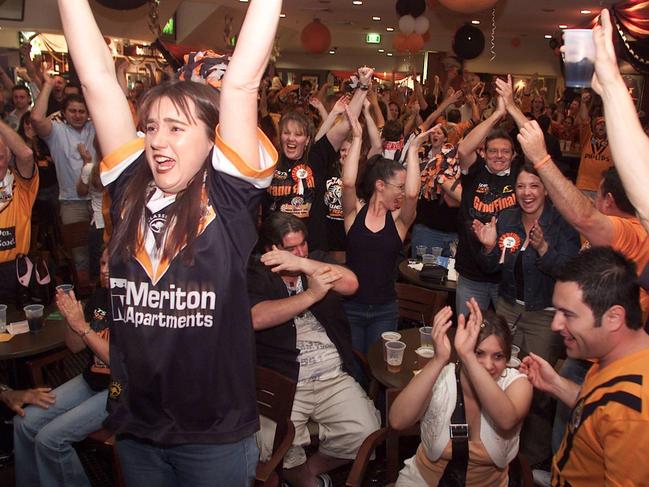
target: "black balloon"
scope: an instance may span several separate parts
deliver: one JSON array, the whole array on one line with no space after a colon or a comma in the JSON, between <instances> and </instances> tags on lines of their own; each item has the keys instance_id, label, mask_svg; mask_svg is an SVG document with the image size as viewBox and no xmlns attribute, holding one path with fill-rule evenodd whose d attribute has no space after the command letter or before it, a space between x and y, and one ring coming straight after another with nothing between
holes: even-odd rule
<instances>
[{"instance_id":1,"label":"black balloon","mask_svg":"<svg viewBox=\"0 0 649 487\"><path fill-rule=\"evenodd\" d=\"M138 8L146 4L148 0L95 0L100 4L106 7L119 10L129 10Z\"/></svg>"},{"instance_id":2,"label":"black balloon","mask_svg":"<svg viewBox=\"0 0 649 487\"><path fill-rule=\"evenodd\" d=\"M410 14L414 17L416 18L420 16L425 13L426 7L426 1L424 0L410 0Z\"/></svg>"},{"instance_id":3,"label":"black balloon","mask_svg":"<svg viewBox=\"0 0 649 487\"><path fill-rule=\"evenodd\" d=\"M454 37L453 49L457 56L462 59L473 59L479 56L483 52L485 45L485 39L483 34L480 29L467 24L457 30Z\"/></svg>"},{"instance_id":4,"label":"black balloon","mask_svg":"<svg viewBox=\"0 0 649 487\"><path fill-rule=\"evenodd\" d=\"M411 14L410 13L410 4L409 0L397 0L396 6L396 10L399 17L403 16Z\"/></svg>"}]
</instances>

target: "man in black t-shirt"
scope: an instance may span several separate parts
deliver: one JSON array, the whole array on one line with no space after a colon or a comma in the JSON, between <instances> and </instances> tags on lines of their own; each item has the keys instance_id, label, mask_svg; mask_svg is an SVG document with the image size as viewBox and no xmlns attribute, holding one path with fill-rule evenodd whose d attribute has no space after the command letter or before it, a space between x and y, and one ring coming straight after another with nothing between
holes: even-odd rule
<instances>
[{"instance_id":1,"label":"man in black t-shirt","mask_svg":"<svg viewBox=\"0 0 649 487\"><path fill-rule=\"evenodd\" d=\"M506 132L495 128L501 118L509 114L520 128L528 120L514 103L511 81L509 76L507 82L499 79L495 82L498 99L496 110L465 137L458 146L458 155L460 160L462 192L458 224L458 234L459 240L455 267L459 275L456 296L456 308L459 313L468 314L466 303L471 296L476 299L481 309L487 309L492 302L495 308L500 278L500 273L486 273L480 268L481 245L471 229L474 218L484 223L489 222L503 210L516 205L515 184L519 165L512 140ZM483 139L485 142L484 151L480 156L477 151Z\"/></svg>"}]
</instances>

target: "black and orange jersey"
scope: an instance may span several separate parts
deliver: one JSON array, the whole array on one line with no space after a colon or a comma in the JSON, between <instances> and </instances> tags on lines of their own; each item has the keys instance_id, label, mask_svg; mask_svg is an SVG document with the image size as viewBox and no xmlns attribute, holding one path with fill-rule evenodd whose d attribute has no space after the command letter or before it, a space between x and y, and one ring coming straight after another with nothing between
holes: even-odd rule
<instances>
[{"instance_id":1,"label":"black and orange jersey","mask_svg":"<svg viewBox=\"0 0 649 487\"><path fill-rule=\"evenodd\" d=\"M217 132L211 167L206 175L202 194L195 197L203 199L205 207L193 249L193 263L188 263L182 258L183 250L171 259L159 258L154 233L160 228L154 220L143 218L141 248L126 260L114 255L110 261L110 297L111 301L110 352L111 381L109 391L107 428L116 433L129 435L158 444L172 445L190 443L229 443L238 441L254 433L258 428L254 370L255 364L254 335L247 292L246 269L250 253L257 239L254 215L273 174L277 153L263 134L259 132L261 170L251 168L220 139ZM102 161L102 180L111 194L111 216L114 227L119 229L124 191L137 166L146 163L143 139L124 146Z\"/></svg>"},{"instance_id":2,"label":"black and orange jersey","mask_svg":"<svg viewBox=\"0 0 649 487\"><path fill-rule=\"evenodd\" d=\"M553 458L552 473L552 487L632 486L637 487L649 485L649 464L646 457L646 447L649 443L649 350L643 350L616 361L602 370L596 362L587 374L576 405L573 410L561 446Z\"/></svg>"},{"instance_id":3,"label":"black and orange jersey","mask_svg":"<svg viewBox=\"0 0 649 487\"><path fill-rule=\"evenodd\" d=\"M7 196L8 200L0 198L0 263L10 262L15 259L18 254L27 254L30 248L31 232L31 220L32 210L39 186L39 175L35 164L34 173L30 179L22 177L17 169L10 169L12 178L12 188L11 195Z\"/></svg>"}]
</instances>

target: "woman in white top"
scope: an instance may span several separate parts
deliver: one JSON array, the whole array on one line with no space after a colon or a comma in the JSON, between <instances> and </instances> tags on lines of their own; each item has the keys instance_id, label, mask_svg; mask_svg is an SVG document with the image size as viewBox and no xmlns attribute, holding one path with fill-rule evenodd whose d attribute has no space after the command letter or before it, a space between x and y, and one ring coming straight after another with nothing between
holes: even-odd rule
<instances>
[{"instance_id":1,"label":"woman in white top","mask_svg":"<svg viewBox=\"0 0 649 487\"><path fill-rule=\"evenodd\" d=\"M533 390L525 375L507 366L511 353L512 336L506 322L500 316L488 311L485 320L474 298L467 302L470 312L469 318L459 315L454 345L461 364L460 381L468 427L468 461L465 486L506 486L508 481L508 464L517 454L520 428L530 406ZM421 444L415 456L408 460L397 481L397 487L449 485L440 483L452 454L449 424L457 401L456 368L454 364L450 364L451 346L447 333L452 324L452 310L447 306L435 315L432 332L435 356L398 396L390 410L389 421L393 429L402 430L421 420Z\"/></svg>"}]
</instances>

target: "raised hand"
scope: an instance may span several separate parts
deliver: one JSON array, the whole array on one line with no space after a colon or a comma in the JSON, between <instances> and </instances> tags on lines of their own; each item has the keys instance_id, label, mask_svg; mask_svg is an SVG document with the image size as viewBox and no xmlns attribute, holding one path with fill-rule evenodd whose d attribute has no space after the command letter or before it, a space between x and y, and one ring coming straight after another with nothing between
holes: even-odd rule
<instances>
[{"instance_id":1,"label":"raised hand","mask_svg":"<svg viewBox=\"0 0 649 487\"><path fill-rule=\"evenodd\" d=\"M437 124L431 128L418 134L411 142L409 146L409 150L418 151L421 146L428 137L430 133L431 133L438 128L441 127L441 124Z\"/></svg>"},{"instance_id":2,"label":"raised hand","mask_svg":"<svg viewBox=\"0 0 649 487\"><path fill-rule=\"evenodd\" d=\"M352 133L354 138L358 138L362 137L362 127L357 117L352 114L350 109L348 105L345 108L345 112L350 125Z\"/></svg>"},{"instance_id":3,"label":"raised hand","mask_svg":"<svg viewBox=\"0 0 649 487\"><path fill-rule=\"evenodd\" d=\"M474 233L482 245L489 251L495 247L497 240L497 221L496 217L492 217L490 221L485 224L476 219L473 220L472 227Z\"/></svg>"},{"instance_id":4,"label":"raised hand","mask_svg":"<svg viewBox=\"0 0 649 487\"><path fill-rule=\"evenodd\" d=\"M288 251L279 249L277 246L273 245L272 250L262 255L260 260L265 265L272 268L272 272L279 272L283 271L294 272L298 272L303 270L303 258L295 255Z\"/></svg>"},{"instance_id":5,"label":"raised hand","mask_svg":"<svg viewBox=\"0 0 649 487\"><path fill-rule=\"evenodd\" d=\"M600 25L596 25L593 30L593 37L595 45L595 71L592 80L592 87L595 92L602 95L605 85L613 82L620 76L612 36L613 30L608 9L603 9L600 14Z\"/></svg>"},{"instance_id":6,"label":"raised hand","mask_svg":"<svg viewBox=\"0 0 649 487\"><path fill-rule=\"evenodd\" d=\"M311 97L308 102L309 102L309 106L310 105L316 109L324 108L324 107L321 101L316 97Z\"/></svg>"},{"instance_id":7,"label":"raised hand","mask_svg":"<svg viewBox=\"0 0 649 487\"><path fill-rule=\"evenodd\" d=\"M511 75L507 74L507 81L497 78L496 81L495 88L498 95L503 98L506 109L515 105Z\"/></svg>"},{"instance_id":8,"label":"raised hand","mask_svg":"<svg viewBox=\"0 0 649 487\"><path fill-rule=\"evenodd\" d=\"M435 316L433 320L432 333L433 347L435 351L435 357L445 363L449 362L451 354L451 344L449 339L447 333L452 324L451 318L452 316L452 311L450 306L444 306Z\"/></svg>"},{"instance_id":9,"label":"raised hand","mask_svg":"<svg viewBox=\"0 0 649 487\"><path fill-rule=\"evenodd\" d=\"M528 122L521 128L517 138L526 156L534 165L546 157L548 153L546 148L544 135L537 122L533 120Z\"/></svg>"},{"instance_id":10,"label":"raised hand","mask_svg":"<svg viewBox=\"0 0 649 487\"><path fill-rule=\"evenodd\" d=\"M464 360L474 353L478 337L483 320L481 311L475 298L471 298L466 302L470 313L467 319L463 314L459 315L458 320L457 328L454 341L455 348L460 359Z\"/></svg>"},{"instance_id":11,"label":"raised hand","mask_svg":"<svg viewBox=\"0 0 649 487\"><path fill-rule=\"evenodd\" d=\"M366 66L363 66L358 69L359 80L361 84L368 86L371 84L372 78L374 71L374 69L370 67Z\"/></svg>"},{"instance_id":12,"label":"raised hand","mask_svg":"<svg viewBox=\"0 0 649 487\"><path fill-rule=\"evenodd\" d=\"M332 108L331 113L336 114L341 114L345 112L346 108L349 103L350 99L347 95L344 95L339 98Z\"/></svg>"},{"instance_id":13,"label":"raised hand","mask_svg":"<svg viewBox=\"0 0 649 487\"><path fill-rule=\"evenodd\" d=\"M56 295L56 303L59 310L66 320L68 325L73 332L80 334L86 330L88 326L86 322L82 305L76 298L72 290L69 294L61 290L57 290Z\"/></svg>"},{"instance_id":14,"label":"raised hand","mask_svg":"<svg viewBox=\"0 0 649 487\"><path fill-rule=\"evenodd\" d=\"M530 230L529 235L529 242L537 251L542 257L547 251L548 249L548 244L544 237L543 231L540 225L537 221Z\"/></svg>"},{"instance_id":15,"label":"raised hand","mask_svg":"<svg viewBox=\"0 0 649 487\"><path fill-rule=\"evenodd\" d=\"M560 377L553 367L545 360L537 355L531 353L523 359L519 371L527 375L528 378L533 386L538 389L545 392L553 392Z\"/></svg>"}]
</instances>

